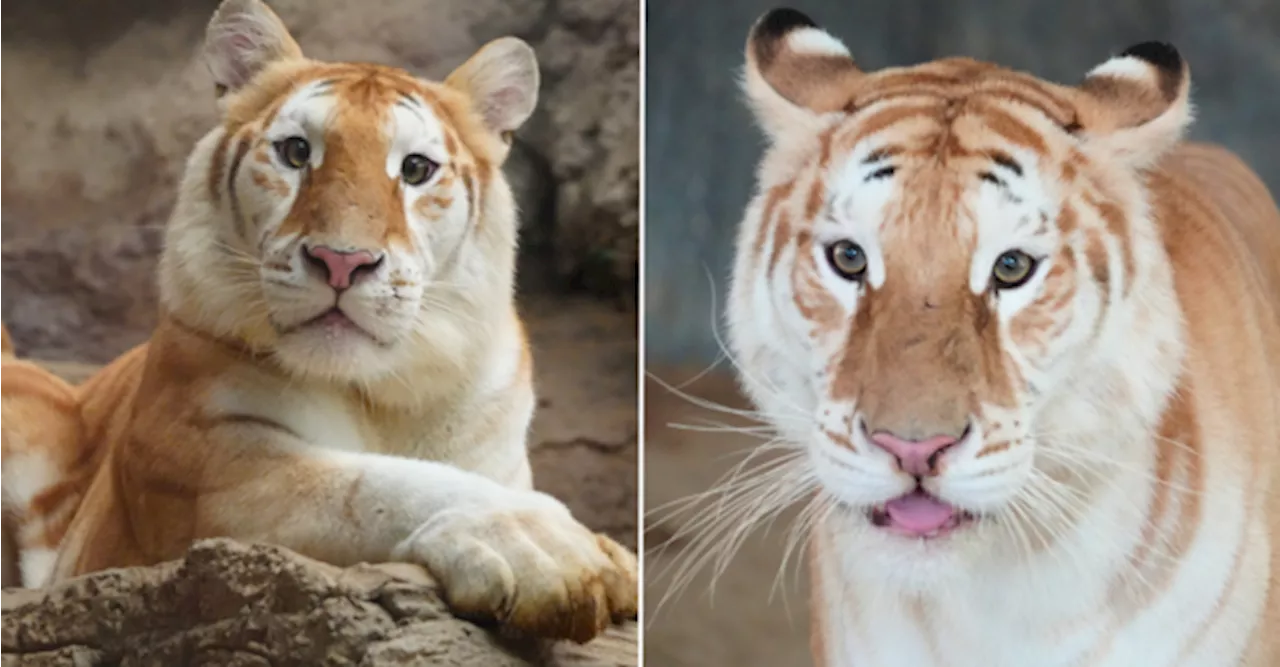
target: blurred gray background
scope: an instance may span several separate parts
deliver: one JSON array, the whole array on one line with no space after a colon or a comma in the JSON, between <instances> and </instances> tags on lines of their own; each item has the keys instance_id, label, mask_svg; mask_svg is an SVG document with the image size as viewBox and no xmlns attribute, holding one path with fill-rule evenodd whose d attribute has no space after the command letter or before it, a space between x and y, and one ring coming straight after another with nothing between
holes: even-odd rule
<instances>
[{"instance_id":1,"label":"blurred gray background","mask_svg":"<svg viewBox=\"0 0 1280 667\"><path fill-rule=\"evenodd\" d=\"M1172 42L1190 62L1198 118L1191 136L1219 142L1240 153L1277 192L1280 184L1280 0L855 0L828 2L798 0L792 4L844 41L864 69L910 64L943 56L963 55L998 62L1062 83L1076 83L1091 68L1134 43L1156 39ZM712 294L706 271L714 276L717 309L722 305L735 228L751 192L753 171L763 143L736 87L745 35L756 17L779 4L762 0L722 0L711 2L648 0L646 14L646 248L645 261L646 353L650 362L706 364L719 352L710 330Z\"/></svg>"},{"instance_id":2,"label":"blurred gray background","mask_svg":"<svg viewBox=\"0 0 1280 667\"><path fill-rule=\"evenodd\" d=\"M911 64L944 56L963 55L994 61L1064 84L1077 83L1088 70L1131 45L1150 39L1174 43L1192 65L1193 97L1200 113L1191 137L1219 142L1238 152L1280 193L1280 0L850 0L797 2L793 5L844 40L864 70ZM646 33L645 334L648 371L670 383L684 383L717 359L720 351L711 324L720 322L735 229L751 192L754 171L763 141L746 109L737 84L746 32L757 17L775 5L764 0L648 0ZM770 595L792 509L768 532L749 540L714 586L705 572L659 610L656 605L669 591L670 579L661 573L681 562L677 554L690 543L679 532L691 520L706 520L714 505L666 521L662 505L703 492L759 441L745 436L672 429L670 425L729 420L648 380L645 405L646 603L646 664L655 667L705 667L788 666L809 664L804 579ZM723 360L715 372L681 388L705 401L744 408Z\"/></svg>"}]
</instances>

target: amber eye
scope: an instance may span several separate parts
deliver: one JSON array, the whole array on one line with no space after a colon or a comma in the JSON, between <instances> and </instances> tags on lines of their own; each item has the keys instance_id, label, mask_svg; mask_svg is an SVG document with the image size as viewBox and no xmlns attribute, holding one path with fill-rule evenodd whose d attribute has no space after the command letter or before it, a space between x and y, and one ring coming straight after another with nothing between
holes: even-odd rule
<instances>
[{"instance_id":1,"label":"amber eye","mask_svg":"<svg viewBox=\"0 0 1280 667\"><path fill-rule=\"evenodd\" d=\"M275 142L274 146L281 161L295 169L300 169L309 164L311 149L307 140L301 137L294 136Z\"/></svg>"},{"instance_id":2,"label":"amber eye","mask_svg":"<svg viewBox=\"0 0 1280 667\"><path fill-rule=\"evenodd\" d=\"M846 240L842 240L831 244L826 247L826 253L829 264L842 278L852 281L861 280L867 268L868 262L864 250L857 244Z\"/></svg>"},{"instance_id":3,"label":"amber eye","mask_svg":"<svg viewBox=\"0 0 1280 667\"><path fill-rule=\"evenodd\" d=\"M993 284L996 289L1010 289L1018 287L1026 283L1033 276L1038 263L1036 259L1024 252L1017 250L1013 250L1004 253L997 258L992 270L992 276Z\"/></svg>"},{"instance_id":4,"label":"amber eye","mask_svg":"<svg viewBox=\"0 0 1280 667\"><path fill-rule=\"evenodd\" d=\"M439 164L420 154L410 154L403 159L401 170L401 174L404 181L410 185L419 185L425 182L435 173L439 166Z\"/></svg>"}]
</instances>

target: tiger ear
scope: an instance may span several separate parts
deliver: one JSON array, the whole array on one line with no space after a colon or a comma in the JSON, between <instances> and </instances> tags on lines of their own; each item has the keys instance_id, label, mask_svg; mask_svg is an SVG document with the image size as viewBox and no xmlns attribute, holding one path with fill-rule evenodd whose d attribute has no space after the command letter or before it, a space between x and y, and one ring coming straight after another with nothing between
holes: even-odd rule
<instances>
[{"instance_id":1,"label":"tiger ear","mask_svg":"<svg viewBox=\"0 0 1280 667\"><path fill-rule=\"evenodd\" d=\"M540 76L535 52L527 43L515 37L503 37L490 42L450 74L445 81L447 85L464 93L470 98L473 109L492 132L506 139L528 119L536 107Z\"/></svg>"},{"instance_id":2,"label":"tiger ear","mask_svg":"<svg viewBox=\"0 0 1280 667\"><path fill-rule=\"evenodd\" d=\"M1086 142L1138 169L1150 165L1180 140L1193 119L1193 107L1190 100L1190 70L1186 62L1172 45L1159 42L1146 42L1131 47L1090 71L1078 89L1082 100L1078 103L1079 123Z\"/></svg>"},{"instance_id":3,"label":"tiger ear","mask_svg":"<svg viewBox=\"0 0 1280 667\"><path fill-rule=\"evenodd\" d=\"M239 90L269 65L282 60L302 58L302 51L277 15L262 0L224 0L215 12L207 27L204 48L204 58L217 86L218 95Z\"/></svg>"},{"instance_id":4,"label":"tiger ear","mask_svg":"<svg viewBox=\"0 0 1280 667\"><path fill-rule=\"evenodd\" d=\"M753 26L747 39L744 88L759 122L772 140L784 133L815 126L824 114L844 111L850 100L852 89L863 74L841 41L823 30L808 16L794 9L782 8L765 13Z\"/></svg>"}]
</instances>

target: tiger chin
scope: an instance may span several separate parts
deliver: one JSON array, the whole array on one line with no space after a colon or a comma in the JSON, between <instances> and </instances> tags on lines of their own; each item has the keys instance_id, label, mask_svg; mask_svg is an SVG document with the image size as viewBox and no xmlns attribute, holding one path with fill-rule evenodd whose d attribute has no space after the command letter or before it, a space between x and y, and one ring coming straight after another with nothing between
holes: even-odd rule
<instances>
[{"instance_id":1,"label":"tiger chin","mask_svg":"<svg viewBox=\"0 0 1280 667\"><path fill-rule=\"evenodd\" d=\"M739 235L727 313L729 339L746 393L783 437L802 449L819 500L829 506L810 534L812 650L821 666L1262 667L1280 664L1280 497L1274 487L1280 425L1280 212L1260 179L1227 150L1180 140L1191 119L1189 67L1171 45L1140 43L1096 67L1076 86L1059 85L988 63L958 57L870 73L859 69L843 43L800 12L780 8L759 18L748 38L743 86L768 143Z\"/></svg>"},{"instance_id":2,"label":"tiger chin","mask_svg":"<svg viewBox=\"0 0 1280 667\"><path fill-rule=\"evenodd\" d=\"M322 62L306 58L277 15L259 0L224 0L208 26L203 54L217 87L220 122L194 148L186 167L159 266L160 318L153 336L74 390L46 375L46 387L15 384L39 371L5 372L5 514L20 517L21 580L32 586L110 567L150 564L180 556L193 539L220 536L278 544L332 564L405 560L425 565L457 614L525 635L586 641L637 612L636 556L580 524L559 500L533 490L526 440L534 405L530 351L512 299L518 214L502 170L510 138L534 110L539 82L533 49L515 37L491 41L442 81L424 81L400 69L372 64ZM70 401L75 427L44 436L19 415L51 415Z\"/></svg>"}]
</instances>

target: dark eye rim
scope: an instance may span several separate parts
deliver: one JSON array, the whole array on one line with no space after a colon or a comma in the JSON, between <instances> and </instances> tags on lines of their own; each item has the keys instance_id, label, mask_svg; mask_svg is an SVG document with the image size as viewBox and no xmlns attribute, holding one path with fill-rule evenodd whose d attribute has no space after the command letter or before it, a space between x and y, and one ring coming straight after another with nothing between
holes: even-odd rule
<instances>
[{"instance_id":1,"label":"dark eye rim","mask_svg":"<svg viewBox=\"0 0 1280 667\"><path fill-rule=\"evenodd\" d=\"M1009 290L1018 288L1029 282L1036 274L1042 259L1025 251L1017 249L1012 249L1001 253L996 259L992 266L991 273L991 279L993 290ZM997 276L997 268L1002 258L1014 254L1026 258L1028 266L1024 275L1015 281L1005 281Z\"/></svg>"},{"instance_id":2,"label":"dark eye rim","mask_svg":"<svg viewBox=\"0 0 1280 667\"><path fill-rule=\"evenodd\" d=\"M824 254L828 264L841 278L853 282L860 282L865 276L869 263L865 250L861 245L846 239L842 239L837 241L826 244L824 248ZM836 258L836 250L847 246L858 249L862 256L863 260L861 268L855 272L848 271L841 267Z\"/></svg>"},{"instance_id":3,"label":"dark eye rim","mask_svg":"<svg viewBox=\"0 0 1280 667\"><path fill-rule=\"evenodd\" d=\"M401 164L401 178L407 183L411 185L420 185L428 181L440 169L440 164L434 160L420 153L414 153L406 155ZM411 178L408 172L411 160L420 162L424 167L421 177Z\"/></svg>"},{"instance_id":4,"label":"dark eye rim","mask_svg":"<svg viewBox=\"0 0 1280 667\"><path fill-rule=\"evenodd\" d=\"M273 144L279 159L287 166L294 169L302 169L308 165L311 154L311 148L309 143L304 137L298 136L291 136L284 139L277 141ZM298 146L302 154L297 163L292 159L290 149Z\"/></svg>"}]
</instances>

